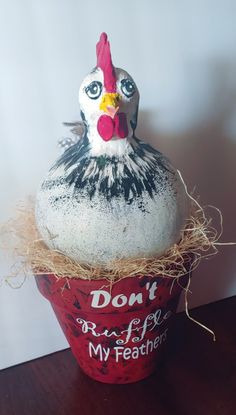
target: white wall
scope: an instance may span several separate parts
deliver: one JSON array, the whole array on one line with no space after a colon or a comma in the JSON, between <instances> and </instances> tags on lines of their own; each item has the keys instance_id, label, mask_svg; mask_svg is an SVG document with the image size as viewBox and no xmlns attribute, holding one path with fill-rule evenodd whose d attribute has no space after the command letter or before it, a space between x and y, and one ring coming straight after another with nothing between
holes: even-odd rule
<instances>
[{"instance_id":1,"label":"white wall","mask_svg":"<svg viewBox=\"0 0 236 415\"><path fill-rule=\"evenodd\" d=\"M141 107L138 132L140 137L149 141L170 157L175 165L180 169L190 189L196 186L203 204L213 204L221 209L224 217L224 240L236 240L235 212L236 208L235 186L236 140L236 27L235 22L236 2L228 0L175 0L118 1L34 0L0 0L0 190L1 197L0 220L5 220L18 199L34 193L39 182L58 153L56 147L57 140L67 133L60 122L79 119L77 99L78 88L84 76L95 64L95 45L101 32L106 31L110 38L115 65L123 67L131 73L138 84L141 94ZM62 348L67 346L48 304L37 292L33 280L29 279L20 290L14 290L3 284L0 289L0 369ZM195 274L192 285L191 307L236 294L236 270L235 247L222 248L219 256L203 264ZM9 264L3 256L1 267L1 277L9 270Z\"/></svg>"}]
</instances>

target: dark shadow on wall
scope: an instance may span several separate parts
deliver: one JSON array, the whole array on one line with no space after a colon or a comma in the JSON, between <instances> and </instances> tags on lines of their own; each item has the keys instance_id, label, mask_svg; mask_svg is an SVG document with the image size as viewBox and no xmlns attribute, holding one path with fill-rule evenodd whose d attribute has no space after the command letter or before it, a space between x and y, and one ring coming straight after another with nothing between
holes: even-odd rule
<instances>
[{"instance_id":1,"label":"dark shadow on wall","mask_svg":"<svg viewBox=\"0 0 236 415\"><path fill-rule=\"evenodd\" d=\"M224 230L221 241L236 241L236 138L229 137L225 131L225 125L232 111L236 105L236 93L229 93L228 88L224 88L224 81L220 82L220 76L217 82L212 100L213 115L203 124L181 135L161 135L151 126L154 115L140 111L137 136L150 143L170 158L173 164L180 170L189 190L196 188L195 195L200 195L200 205L213 205L221 210L223 217L223 226ZM221 246L218 254L203 262L194 273L191 286L192 294L190 298L190 308L202 304L207 303L236 294L236 246ZM219 215L212 209L208 209L208 214L213 217L215 226L219 229Z\"/></svg>"}]
</instances>

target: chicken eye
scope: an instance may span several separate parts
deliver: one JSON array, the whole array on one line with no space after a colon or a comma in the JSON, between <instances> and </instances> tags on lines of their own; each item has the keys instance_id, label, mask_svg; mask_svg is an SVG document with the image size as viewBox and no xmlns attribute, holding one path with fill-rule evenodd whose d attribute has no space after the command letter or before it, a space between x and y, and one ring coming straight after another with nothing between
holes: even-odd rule
<instances>
[{"instance_id":1,"label":"chicken eye","mask_svg":"<svg viewBox=\"0 0 236 415\"><path fill-rule=\"evenodd\" d=\"M102 84L100 83L102 82L94 81L88 85L85 89L85 91L89 98L93 99L97 99L101 94L102 88Z\"/></svg>"},{"instance_id":2,"label":"chicken eye","mask_svg":"<svg viewBox=\"0 0 236 415\"><path fill-rule=\"evenodd\" d=\"M121 81L121 90L125 96L129 98L132 97L135 92L135 83L128 79L124 79L122 80Z\"/></svg>"}]
</instances>

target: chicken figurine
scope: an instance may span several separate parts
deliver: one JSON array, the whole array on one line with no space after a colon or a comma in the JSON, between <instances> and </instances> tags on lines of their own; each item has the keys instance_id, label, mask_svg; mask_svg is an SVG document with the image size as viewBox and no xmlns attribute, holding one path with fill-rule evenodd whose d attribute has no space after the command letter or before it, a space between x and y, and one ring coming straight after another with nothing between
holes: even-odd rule
<instances>
[{"instance_id":1,"label":"chicken figurine","mask_svg":"<svg viewBox=\"0 0 236 415\"><path fill-rule=\"evenodd\" d=\"M96 48L97 56L97 65L85 78L80 86L79 97L82 119L85 125L84 135L80 140L65 150L52 167L40 186L36 200L36 221L39 232L49 248L58 250L76 261L97 266L106 266L118 259L160 257L174 244L179 242L188 214L189 200L184 185L178 172L164 155L136 137L135 132L137 124L139 97L138 89L132 77L124 70L113 66L107 34L102 33Z\"/></svg>"}]
</instances>

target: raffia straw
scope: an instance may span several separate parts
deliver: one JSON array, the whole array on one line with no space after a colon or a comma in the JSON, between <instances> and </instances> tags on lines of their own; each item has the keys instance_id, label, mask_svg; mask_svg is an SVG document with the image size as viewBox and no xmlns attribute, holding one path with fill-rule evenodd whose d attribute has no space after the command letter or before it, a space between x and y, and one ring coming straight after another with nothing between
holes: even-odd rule
<instances>
[{"instance_id":1,"label":"raffia straw","mask_svg":"<svg viewBox=\"0 0 236 415\"><path fill-rule=\"evenodd\" d=\"M212 335L214 343L216 341L216 337L214 331L209 328L202 323L195 319L189 314L188 299L189 289L191 281L191 268L188 274L188 281L186 287L184 287L184 296L185 308L185 312L189 320L193 321L193 322L201 327Z\"/></svg>"},{"instance_id":2,"label":"raffia straw","mask_svg":"<svg viewBox=\"0 0 236 415\"><path fill-rule=\"evenodd\" d=\"M192 213L186 224L186 228L182 232L180 242L171 247L162 258L151 257L153 258L123 259L114 261L104 266L95 267L88 264L79 263L68 257L58 250L48 248L38 233L35 223L34 214L34 204L27 202L19 207L16 217L12 219L2 228L1 233L5 235L4 249L13 250L15 257L19 258L24 272L31 273L33 268L34 273L38 275L52 273L58 277L90 279L98 279L105 278L114 281L127 277L131 277L137 275L161 274L171 278L175 278L180 276L186 274L185 264L186 256L195 256L194 264L194 268L197 267L202 257L208 256L214 254L217 250L214 245L214 241L218 240L216 231L211 227L210 222L203 214L203 210L193 205L192 209Z\"/></svg>"}]
</instances>

